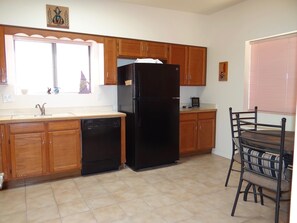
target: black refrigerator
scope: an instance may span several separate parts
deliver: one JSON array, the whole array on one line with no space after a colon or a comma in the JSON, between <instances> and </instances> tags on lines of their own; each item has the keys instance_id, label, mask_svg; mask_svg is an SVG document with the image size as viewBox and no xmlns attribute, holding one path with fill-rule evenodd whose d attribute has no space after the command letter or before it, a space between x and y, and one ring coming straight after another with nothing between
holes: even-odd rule
<instances>
[{"instance_id":1,"label":"black refrigerator","mask_svg":"<svg viewBox=\"0 0 297 223\"><path fill-rule=\"evenodd\" d=\"M137 170L164 165L174 163L179 159L179 97L180 93L179 80L179 65L144 63L132 63L118 68L118 84L117 88L118 96L118 111L126 114L126 164L133 169Z\"/></svg>"}]
</instances>

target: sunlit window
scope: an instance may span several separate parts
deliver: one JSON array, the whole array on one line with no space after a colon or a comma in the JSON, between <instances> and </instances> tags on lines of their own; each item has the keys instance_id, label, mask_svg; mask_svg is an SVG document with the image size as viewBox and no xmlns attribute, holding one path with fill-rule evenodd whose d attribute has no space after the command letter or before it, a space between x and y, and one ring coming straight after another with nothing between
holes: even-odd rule
<instances>
[{"instance_id":1,"label":"sunlit window","mask_svg":"<svg viewBox=\"0 0 297 223\"><path fill-rule=\"evenodd\" d=\"M30 94L51 93L49 94L66 93L91 93L90 64L90 45L84 42L72 41L57 41L49 39L41 39L39 42L38 38L15 38L14 42L15 60L16 82L19 89L29 89Z\"/></svg>"},{"instance_id":2,"label":"sunlit window","mask_svg":"<svg viewBox=\"0 0 297 223\"><path fill-rule=\"evenodd\" d=\"M296 109L297 87L297 69L296 65L297 57L297 34L293 33L276 37L259 40L251 42L251 56L250 69L249 92L249 110L256 106L262 111L272 112L284 114L295 114Z\"/></svg>"}]
</instances>

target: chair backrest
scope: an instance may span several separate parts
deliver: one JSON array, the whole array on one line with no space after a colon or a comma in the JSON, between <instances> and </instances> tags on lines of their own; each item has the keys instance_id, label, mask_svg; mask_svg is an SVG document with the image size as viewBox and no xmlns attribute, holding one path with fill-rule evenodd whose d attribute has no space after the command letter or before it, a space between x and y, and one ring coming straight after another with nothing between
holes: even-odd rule
<instances>
[{"instance_id":1,"label":"chair backrest","mask_svg":"<svg viewBox=\"0 0 297 223\"><path fill-rule=\"evenodd\" d=\"M243 120L239 120L239 115L237 114L238 137L239 141L240 151L242 170L248 172L263 176L280 182L281 179L284 179L284 150L285 130L286 120L287 119L283 118L280 125L265 124L248 122ZM255 127L256 131L250 128L253 124ZM250 126L247 129L246 126Z\"/></svg>"},{"instance_id":2,"label":"chair backrest","mask_svg":"<svg viewBox=\"0 0 297 223\"><path fill-rule=\"evenodd\" d=\"M254 123L257 123L257 115L258 109L256 105L254 109L255 110L248 111L234 112L232 109L232 107L229 108L230 124L231 128L231 135L232 139L233 153L237 150L237 147L234 142L234 139L238 137L238 133L237 118L237 114L240 120L242 120ZM252 130L256 130L258 126L252 125L249 127ZM249 126L247 124L246 127L247 127Z\"/></svg>"}]
</instances>

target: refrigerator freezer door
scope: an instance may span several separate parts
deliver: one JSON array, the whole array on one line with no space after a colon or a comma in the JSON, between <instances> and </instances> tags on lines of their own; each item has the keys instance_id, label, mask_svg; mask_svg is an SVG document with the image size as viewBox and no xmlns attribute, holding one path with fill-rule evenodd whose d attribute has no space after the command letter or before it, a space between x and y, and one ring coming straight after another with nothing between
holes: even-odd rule
<instances>
[{"instance_id":1,"label":"refrigerator freezer door","mask_svg":"<svg viewBox=\"0 0 297 223\"><path fill-rule=\"evenodd\" d=\"M135 68L135 98L147 98L166 99L170 99L173 97L179 97L179 65L159 64L134 64Z\"/></svg>"}]
</instances>

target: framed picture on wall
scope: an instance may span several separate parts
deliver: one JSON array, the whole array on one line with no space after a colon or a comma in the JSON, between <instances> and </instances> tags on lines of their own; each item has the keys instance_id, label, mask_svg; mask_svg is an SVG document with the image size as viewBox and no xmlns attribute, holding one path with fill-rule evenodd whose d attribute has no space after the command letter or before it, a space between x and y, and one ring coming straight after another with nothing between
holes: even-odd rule
<instances>
[{"instance_id":1,"label":"framed picture on wall","mask_svg":"<svg viewBox=\"0 0 297 223\"><path fill-rule=\"evenodd\" d=\"M68 29L69 27L69 8L67 7L50 5L46 5L47 22L47 26L50 27L60 28L64 28Z\"/></svg>"},{"instance_id":2,"label":"framed picture on wall","mask_svg":"<svg viewBox=\"0 0 297 223\"><path fill-rule=\"evenodd\" d=\"M219 81L227 81L228 79L228 62L226 61L224 62L220 62L219 65Z\"/></svg>"}]
</instances>

